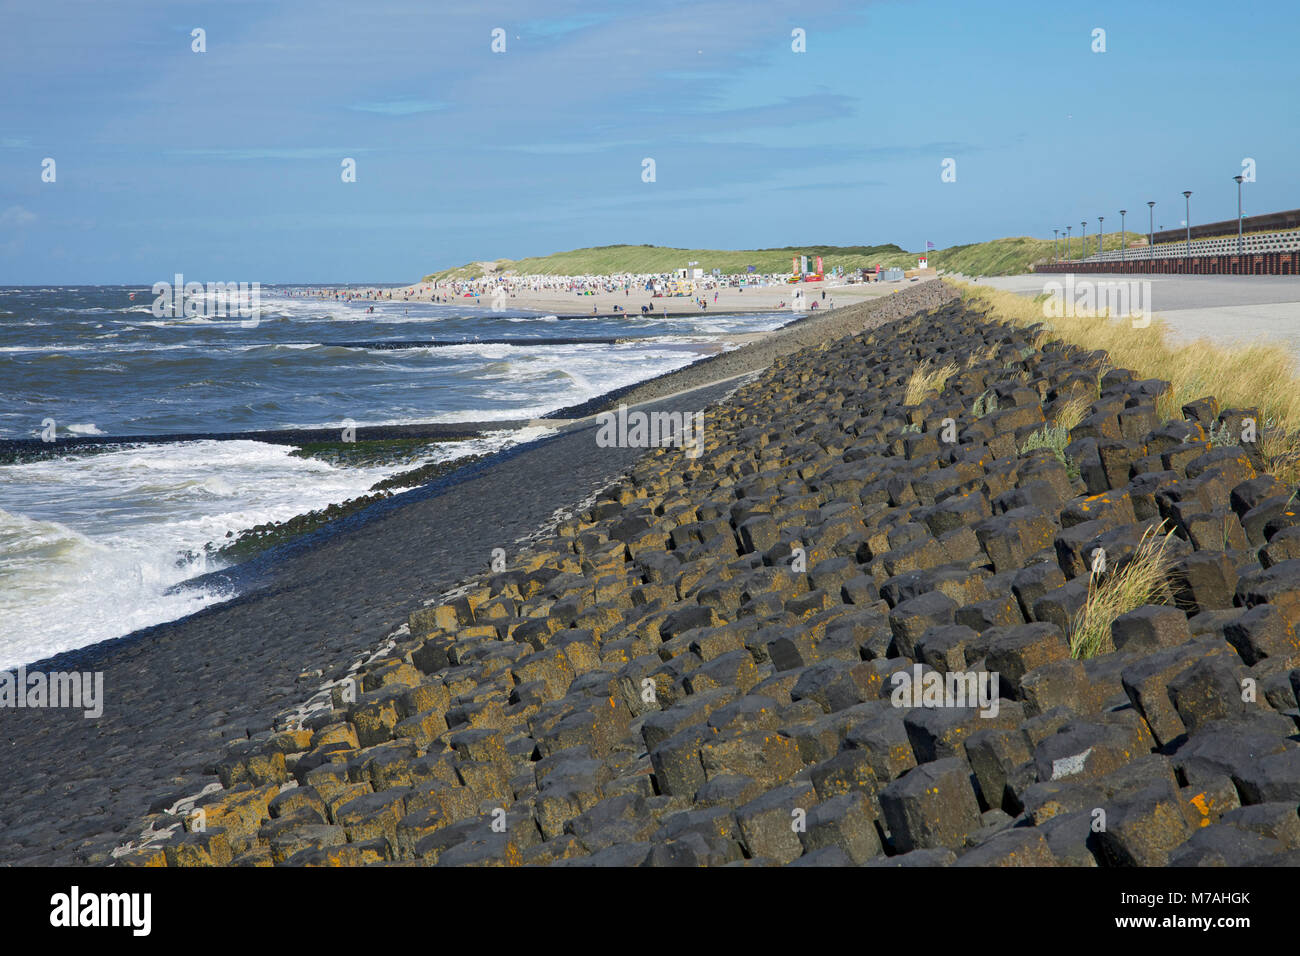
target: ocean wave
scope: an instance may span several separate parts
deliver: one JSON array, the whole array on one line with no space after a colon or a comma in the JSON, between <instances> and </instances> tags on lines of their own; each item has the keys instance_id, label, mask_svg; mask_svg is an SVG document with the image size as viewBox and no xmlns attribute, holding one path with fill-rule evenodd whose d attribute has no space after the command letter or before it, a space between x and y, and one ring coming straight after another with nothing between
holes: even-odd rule
<instances>
[{"instance_id":1,"label":"ocean wave","mask_svg":"<svg viewBox=\"0 0 1300 956\"><path fill-rule=\"evenodd\" d=\"M0 512L0 665L22 663L180 617L230 595L202 592L166 593L173 585L218 566L205 556L205 546L259 524L282 520L366 493L371 485L403 467L341 468L319 460L295 456L291 447L248 441L199 441L160 445L139 445L91 456L76 456L0 467L0 493L7 509Z\"/></svg>"},{"instance_id":2,"label":"ocean wave","mask_svg":"<svg viewBox=\"0 0 1300 956\"><path fill-rule=\"evenodd\" d=\"M0 667L10 668L191 613L226 597L206 590L170 595L164 593L169 586L206 568L206 562L177 566L175 555L149 555L118 540L98 540L57 521L34 519L0 509Z\"/></svg>"}]
</instances>

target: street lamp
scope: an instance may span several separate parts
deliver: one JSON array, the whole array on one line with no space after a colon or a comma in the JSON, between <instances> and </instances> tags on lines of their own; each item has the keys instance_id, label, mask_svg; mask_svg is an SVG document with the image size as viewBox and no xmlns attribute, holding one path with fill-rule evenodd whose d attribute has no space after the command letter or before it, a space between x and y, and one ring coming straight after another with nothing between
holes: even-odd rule
<instances>
[{"instance_id":1,"label":"street lamp","mask_svg":"<svg viewBox=\"0 0 1300 956\"><path fill-rule=\"evenodd\" d=\"M1121 218L1121 262L1123 263L1126 259L1126 245L1124 219L1126 215L1126 210L1120 210Z\"/></svg>"},{"instance_id":2,"label":"street lamp","mask_svg":"<svg viewBox=\"0 0 1300 956\"><path fill-rule=\"evenodd\" d=\"M1238 186L1238 214L1237 218L1238 224L1238 234L1237 253L1239 257L1242 252L1242 191L1241 187L1243 180L1243 175L1238 175L1233 177Z\"/></svg>"},{"instance_id":3,"label":"street lamp","mask_svg":"<svg viewBox=\"0 0 1300 956\"><path fill-rule=\"evenodd\" d=\"M1059 261L1059 229L1054 229L1054 258Z\"/></svg>"},{"instance_id":4,"label":"street lamp","mask_svg":"<svg viewBox=\"0 0 1300 956\"><path fill-rule=\"evenodd\" d=\"M1104 255L1104 217L1099 216L1099 256Z\"/></svg>"},{"instance_id":5,"label":"street lamp","mask_svg":"<svg viewBox=\"0 0 1300 956\"><path fill-rule=\"evenodd\" d=\"M1081 221L1081 259L1087 259L1086 242L1086 221Z\"/></svg>"},{"instance_id":6,"label":"street lamp","mask_svg":"<svg viewBox=\"0 0 1300 956\"><path fill-rule=\"evenodd\" d=\"M1149 257L1154 259L1154 236L1153 213L1154 201L1148 201L1149 213L1150 218L1149 227Z\"/></svg>"},{"instance_id":7,"label":"street lamp","mask_svg":"<svg viewBox=\"0 0 1300 956\"><path fill-rule=\"evenodd\" d=\"M1189 259L1191 255L1190 248L1190 200L1191 190L1182 192L1185 198L1186 206L1186 254Z\"/></svg>"},{"instance_id":8,"label":"street lamp","mask_svg":"<svg viewBox=\"0 0 1300 956\"><path fill-rule=\"evenodd\" d=\"M1072 226L1067 226L1066 229L1067 233L1066 254L1066 258L1068 261L1071 257L1070 243Z\"/></svg>"}]
</instances>

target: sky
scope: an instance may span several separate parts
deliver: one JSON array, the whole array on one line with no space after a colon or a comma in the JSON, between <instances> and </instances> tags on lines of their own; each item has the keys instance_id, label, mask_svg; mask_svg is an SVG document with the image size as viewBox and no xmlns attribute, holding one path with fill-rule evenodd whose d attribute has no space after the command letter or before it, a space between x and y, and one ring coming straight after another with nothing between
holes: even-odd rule
<instances>
[{"instance_id":1,"label":"sky","mask_svg":"<svg viewBox=\"0 0 1300 956\"><path fill-rule=\"evenodd\" d=\"M1253 159L1256 181L1244 185L1246 215L1299 207L1300 109L1293 73L1300 4L1265 1L1234 8L1207 2L893 2L673 0L422 3L393 0L218 0L0 0L0 284L150 284L183 272L188 281L403 282L454 264L619 243L706 248L897 244L913 250L1073 228L1118 228L1123 207L1131 232L1147 231L1147 200L1155 200L1156 230L1184 224L1183 190L1190 189L1192 223L1233 218L1243 160Z\"/></svg>"}]
</instances>

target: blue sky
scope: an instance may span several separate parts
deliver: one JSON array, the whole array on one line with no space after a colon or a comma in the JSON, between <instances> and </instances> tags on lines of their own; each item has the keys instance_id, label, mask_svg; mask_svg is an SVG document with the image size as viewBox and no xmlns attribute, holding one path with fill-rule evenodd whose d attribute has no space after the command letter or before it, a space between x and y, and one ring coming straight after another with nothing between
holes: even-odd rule
<instances>
[{"instance_id":1,"label":"blue sky","mask_svg":"<svg viewBox=\"0 0 1300 956\"><path fill-rule=\"evenodd\" d=\"M1181 225L1184 189L1191 189L1193 222L1232 218L1243 157L1256 160L1258 181L1246 185L1246 214L1300 207L1296 178L1300 125L1293 72L1300 5L1268 1L1235 8L1206 2L999 3L947 2L572 2L425 3L354 0L193 2L0 0L0 283L151 283L179 272L202 281L406 281L451 264L623 242L719 248L896 242L910 249L1026 234L1038 236L1103 215L1110 231L1127 207L1131 229L1146 231L1146 199L1156 199L1156 228ZM356 183L341 182L342 159L356 160ZM941 163L956 159L956 182L941 182ZM194 28L206 30L206 53L191 51ZM806 53L790 49L795 28L806 30ZM506 52L492 53L492 32L506 30ZM1106 53L1092 52L1094 28L1105 29ZM645 157L655 159L656 182L641 181ZM46 157L56 160L54 183L40 179Z\"/></svg>"}]
</instances>

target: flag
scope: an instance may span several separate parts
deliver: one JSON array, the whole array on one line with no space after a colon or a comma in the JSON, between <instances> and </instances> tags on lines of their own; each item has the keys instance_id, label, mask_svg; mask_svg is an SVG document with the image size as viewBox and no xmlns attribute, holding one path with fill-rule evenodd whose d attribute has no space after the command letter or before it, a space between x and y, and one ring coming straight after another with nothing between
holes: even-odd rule
<instances>
[{"instance_id":1,"label":"flag","mask_svg":"<svg viewBox=\"0 0 1300 956\"><path fill-rule=\"evenodd\" d=\"M935 247L934 243L930 241L926 241L926 248L927 250L936 248Z\"/></svg>"}]
</instances>

